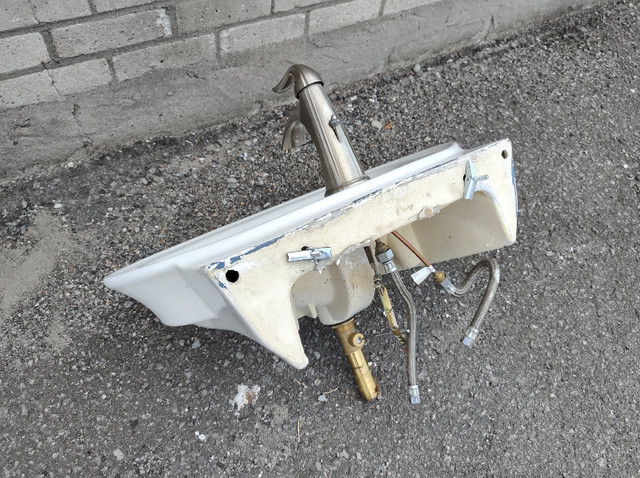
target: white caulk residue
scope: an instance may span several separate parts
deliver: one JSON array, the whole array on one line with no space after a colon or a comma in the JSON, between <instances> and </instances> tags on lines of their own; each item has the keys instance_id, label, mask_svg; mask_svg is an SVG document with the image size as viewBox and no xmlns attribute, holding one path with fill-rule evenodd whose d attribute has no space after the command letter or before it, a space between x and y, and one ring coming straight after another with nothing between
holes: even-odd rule
<instances>
[{"instance_id":1,"label":"white caulk residue","mask_svg":"<svg viewBox=\"0 0 640 478\"><path fill-rule=\"evenodd\" d=\"M243 384L237 386L238 391L236 395L233 399L228 402L235 407L237 411L241 410L245 406L254 402L258 399L258 395L261 389L260 386L256 385L249 387Z\"/></svg>"},{"instance_id":2,"label":"white caulk residue","mask_svg":"<svg viewBox=\"0 0 640 478\"><path fill-rule=\"evenodd\" d=\"M166 9L160 9L155 11L158 13L158 18L155 23L163 28L164 36L168 37L172 35L172 29L170 19L166 13Z\"/></svg>"}]
</instances>

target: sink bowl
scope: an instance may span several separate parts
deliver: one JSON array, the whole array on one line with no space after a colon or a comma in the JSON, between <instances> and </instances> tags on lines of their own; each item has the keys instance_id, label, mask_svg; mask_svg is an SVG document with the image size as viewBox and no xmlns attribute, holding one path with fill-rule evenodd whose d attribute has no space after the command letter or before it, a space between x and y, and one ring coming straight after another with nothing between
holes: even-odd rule
<instances>
[{"instance_id":1,"label":"sink bowl","mask_svg":"<svg viewBox=\"0 0 640 478\"><path fill-rule=\"evenodd\" d=\"M324 324L331 325L343 322L368 306L374 295L373 271L362 248L379 238L394 250L398 269L418 267L418 260L390 233L396 229L433 263L470 255L512 244L516 239L517 202L510 141L502 140L476 149L464 150L454 143L433 147L369 170L365 173L370 179L326 197L323 188L205 234L135 263L108 276L104 281L106 285L141 302L154 312L164 324L171 326L193 325L235 331L256 341L296 368L304 368L308 362L298 333L298 319L304 316L316 318ZM306 248L330 248L330 257L290 262L288 254ZM478 180L471 191L465 188L465 177L472 164Z\"/></svg>"}]
</instances>

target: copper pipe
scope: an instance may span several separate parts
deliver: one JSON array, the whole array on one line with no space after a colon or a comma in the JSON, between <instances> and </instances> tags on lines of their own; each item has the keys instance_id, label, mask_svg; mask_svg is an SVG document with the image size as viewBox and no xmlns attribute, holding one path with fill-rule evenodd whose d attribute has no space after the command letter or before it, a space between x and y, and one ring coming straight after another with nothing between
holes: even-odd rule
<instances>
[{"instance_id":1,"label":"copper pipe","mask_svg":"<svg viewBox=\"0 0 640 478\"><path fill-rule=\"evenodd\" d=\"M431 267L430 263L426 259L409 241L396 231L392 231L392 234L406 246L426 267Z\"/></svg>"}]
</instances>

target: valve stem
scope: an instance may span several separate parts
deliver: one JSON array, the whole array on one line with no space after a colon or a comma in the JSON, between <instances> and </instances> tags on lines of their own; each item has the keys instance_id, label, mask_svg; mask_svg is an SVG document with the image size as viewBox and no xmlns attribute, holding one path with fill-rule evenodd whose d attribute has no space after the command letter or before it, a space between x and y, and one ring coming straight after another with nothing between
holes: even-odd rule
<instances>
[{"instance_id":1,"label":"valve stem","mask_svg":"<svg viewBox=\"0 0 640 478\"><path fill-rule=\"evenodd\" d=\"M336 333L353 371L356 382L362 396L366 401L370 401L379 396L380 392L379 386L374 378L362 349L364 345L365 341L363 334L359 333L355 328L353 318L340 324L332 326Z\"/></svg>"}]
</instances>

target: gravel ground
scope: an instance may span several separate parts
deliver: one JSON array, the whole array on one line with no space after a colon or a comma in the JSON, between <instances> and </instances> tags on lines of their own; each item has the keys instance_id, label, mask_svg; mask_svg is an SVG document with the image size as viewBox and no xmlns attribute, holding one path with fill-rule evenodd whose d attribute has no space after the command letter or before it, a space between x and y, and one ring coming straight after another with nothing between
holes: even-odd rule
<instances>
[{"instance_id":1,"label":"gravel ground","mask_svg":"<svg viewBox=\"0 0 640 478\"><path fill-rule=\"evenodd\" d=\"M407 401L403 355L391 337L377 335L384 327L377 302L356 318L368 338L367 353L383 391L382 399L369 404L361 401L333 332L311 319L301 319L301 335L311 366L297 371L241 335L192 327L166 328L144 307L100 284L106 274L155 252L321 186L318 164L311 147L293 158L278 149L290 105L179 138L161 138L103 154L88 162L46 169L1 186L0 315L0 469L7 476L132 476L138 474L180 476L639 476L640 318L639 282L640 110L640 2L632 1L589 10L487 46L334 90L331 96L367 168L451 139L468 148L508 136L513 141L520 202L518 243L494 254L503 270L501 286L476 349L466 350L459 342L480 292L462 302L449 300L429 287L412 290L419 305L421 325L418 360L423 403L413 407ZM457 279L478 257L442 264ZM254 397L250 404L233 402L240 389Z\"/></svg>"}]
</instances>

